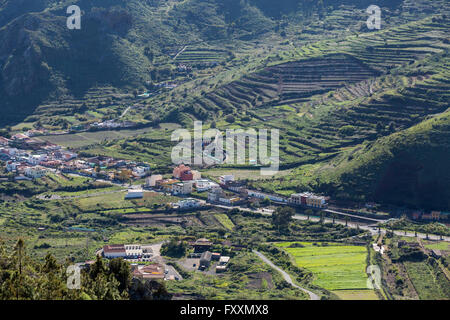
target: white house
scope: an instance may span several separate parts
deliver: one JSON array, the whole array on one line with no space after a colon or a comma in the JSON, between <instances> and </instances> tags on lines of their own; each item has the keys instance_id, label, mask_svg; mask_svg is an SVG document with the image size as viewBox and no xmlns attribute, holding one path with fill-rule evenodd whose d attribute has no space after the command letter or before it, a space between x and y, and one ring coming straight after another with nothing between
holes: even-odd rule
<instances>
[{"instance_id":1,"label":"white house","mask_svg":"<svg viewBox=\"0 0 450 320\"><path fill-rule=\"evenodd\" d=\"M180 183L177 183L172 185L172 193L175 195L184 195L191 194L193 190L193 183L191 182L184 182Z\"/></svg>"},{"instance_id":2,"label":"white house","mask_svg":"<svg viewBox=\"0 0 450 320\"><path fill-rule=\"evenodd\" d=\"M125 199L138 199L143 198L143 190L141 189L130 189L126 195L125 194Z\"/></svg>"},{"instance_id":3,"label":"white house","mask_svg":"<svg viewBox=\"0 0 450 320\"><path fill-rule=\"evenodd\" d=\"M198 192L202 192L210 190L216 187L219 187L219 185L211 181L206 179L201 179L203 180L196 180L195 185L196 189Z\"/></svg>"},{"instance_id":4,"label":"white house","mask_svg":"<svg viewBox=\"0 0 450 320\"><path fill-rule=\"evenodd\" d=\"M247 190L248 196L260 199L265 199L267 198L271 200L272 201L280 202L284 202L288 201L284 198L279 196L276 196L259 192L257 191Z\"/></svg>"},{"instance_id":5,"label":"white house","mask_svg":"<svg viewBox=\"0 0 450 320\"><path fill-rule=\"evenodd\" d=\"M106 258L112 259L115 258L125 258L126 256L126 252L125 247L122 243L122 245L107 245L103 247L103 256Z\"/></svg>"},{"instance_id":6,"label":"white house","mask_svg":"<svg viewBox=\"0 0 450 320\"><path fill-rule=\"evenodd\" d=\"M40 163L48 160L48 156L44 154L39 154L37 155L31 155L27 160L28 163L33 165L37 165L40 164Z\"/></svg>"},{"instance_id":7,"label":"white house","mask_svg":"<svg viewBox=\"0 0 450 320\"><path fill-rule=\"evenodd\" d=\"M6 168L8 172L16 171L17 167L21 164L20 163L11 161L8 161L6 165Z\"/></svg>"},{"instance_id":8,"label":"white house","mask_svg":"<svg viewBox=\"0 0 450 320\"><path fill-rule=\"evenodd\" d=\"M179 207L179 209L188 209L197 208L201 206L201 204L197 199L189 198L188 199L184 199L179 201L177 204Z\"/></svg>"},{"instance_id":9,"label":"white house","mask_svg":"<svg viewBox=\"0 0 450 320\"><path fill-rule=\"evenodd\" d=\"M208 191L208 201L211 202L218 202L220 198L224 196L224 194L223 190L219 187L213 187L209 193Z\"/></svg>"},{"instance_id":10,"label":"white house","mask_svg":"<svg viewBox=\"0 0 450 320\"><path fill-rule=\"evenodd\" d=\"M234 181L234 175L224 175L219 177L219 180L221 184L228 184L226 183L230 182Z\"/></svg>"},{"instance_id":11,"label":"white house","mask_svg":"<svg viewBox=\"0 0 450 320\"><path fill-rule=\"evenodd\" d=\"M47 174L47 170L45 168L38 166L34 166L36 167L27 167L25 170L25 175L28 177L35 179L41 178Z\"/></svg>"},{"instance_id":12,"label":"white house","mask_svg":"<svg viewBox=\"0 0 450 320\"><path fill-rule=\"evenodd\" d=\"M148 167L147 167L138 166L133 169L133 174L136 176L140 177L144 177L148 172L150 168Z\"/></svg>"},{"instance_id":13,"label":"white house","mask_svg":"<svg viewBox=\"0 0 450 320\"><path fill-rule=\"evenodd\" d=\"M66 151L62 152L61 151L61 156L63 160L68 161L72 160L73 159L77 158L77 154L72 152Z\"/></svg>"}]
</instances>

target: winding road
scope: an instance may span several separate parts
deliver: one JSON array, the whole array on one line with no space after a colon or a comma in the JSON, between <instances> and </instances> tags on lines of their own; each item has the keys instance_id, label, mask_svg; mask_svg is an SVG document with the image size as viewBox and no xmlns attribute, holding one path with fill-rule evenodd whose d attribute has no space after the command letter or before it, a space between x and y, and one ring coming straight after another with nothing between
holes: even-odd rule
<instances>
[{"instance_id":1,"label":"winding road","mask_svg":"<svg viewBox=\"0 0 450 320\"><path fill-rule=\"evenodd\" d=\"M295 284L291 278L290 275L280 268L274 264L265 256L260 252L255 250L251 250L267 264L274 269L281 273L285 281L292 285L292 286L301 290L308 294L310 298L310 300L320 300L319 296L316 294L310 291Z\"/></svg>"}]
</instances>

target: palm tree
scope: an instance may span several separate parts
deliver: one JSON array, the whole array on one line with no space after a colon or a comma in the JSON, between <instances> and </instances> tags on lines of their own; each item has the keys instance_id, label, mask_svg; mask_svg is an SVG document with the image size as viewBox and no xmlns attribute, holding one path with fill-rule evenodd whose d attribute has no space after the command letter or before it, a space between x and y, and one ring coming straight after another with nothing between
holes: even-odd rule
<instances>
[{"instance_id":1,"label":"palm tree","mask_svg":"<svg viewBox=\"0 0 450 320\"><path fill-rule=\"evenodd\" d=\"M23 254L25 245L24 246L24 242L22 238L19 238L15 246L14 251L18 263L19 271L19 275L23 275L22 274Z\"/></svg>"}]
</instances>

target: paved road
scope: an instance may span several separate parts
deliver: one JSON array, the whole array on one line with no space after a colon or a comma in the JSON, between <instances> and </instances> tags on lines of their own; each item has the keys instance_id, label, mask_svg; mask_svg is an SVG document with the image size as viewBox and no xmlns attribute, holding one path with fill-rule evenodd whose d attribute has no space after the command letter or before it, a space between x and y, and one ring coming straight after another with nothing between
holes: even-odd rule
<instances>
[{"instance_id":1,"label":"paved road","mask_svg":"<svg viewBox=\"0 0 450 320\"><path fill-rule=\"evenodd\" d=\"M124 117L128 112L131 108L131 106L130 106L126 108L120 116L119 119Z\"/></svg>"},{"instance_id":2,"label":"paved road","mask_svg":"<svg viewBox=\"0 0 450 320\"><path fill-rule=\"evenodd\" d=\"M345 225L350 228L358 228L362 230L369 231L372 235L378 234L378 228L376 224L372 225L367 225L369 224L351 222L351 221L346 222L343 220L335 219L335 223L338 224ZM232 207L223 205L212 204L212 206L220 208L229 210L236 209L243 211L257 213L270 216L272 213L259 209L255 210L247 208L236 206ZM293 215L293 219L300 220L310 220L315 222L320 221L320 218L315 216L308 216L299 214ZM416 238L415 232L407 232L405 235L405 232L401 230L395 230L394 234L399 236ZM427 239L434 240L441 240L441 236L437 235L429 234ZM426 239L426 234L417 233L417 237L421 239ZM330 223L334 220L329 218L324 218L324 223ZM450 237L442 236L442 240L450 241ZM386 234L386 230L382 228L381 232Z\"/></svg>"},{"instance_id":3,"label":"paved road","mask_svg":"<svg viewBox=\"0 0 450 320\"><path fill-rule=\"evenodd\" d=\"M336 214L350 217L354 218L361 219L374 222L385 222L385 220L371 218L362 216L354 215L337 211L329 209L328 209L323 210L323 211Z\"/></svg>"},{"instance_id":4,"label":"paved road","mask_svg":"<svg viewBox=\"0 0 450 320\"><path fill-rule=\"evenodd\" d=\"M311 301L312 300L320 300L319 296L316 294L304 288L300 287L293 282L289 274L274 264L265 256L261 253L255 250L252 251L257 255L266 263L271 267L281 273L284 279L290 284L294 287L299 289L303 291L309 295Z\"/></svg>"}]
</instances>

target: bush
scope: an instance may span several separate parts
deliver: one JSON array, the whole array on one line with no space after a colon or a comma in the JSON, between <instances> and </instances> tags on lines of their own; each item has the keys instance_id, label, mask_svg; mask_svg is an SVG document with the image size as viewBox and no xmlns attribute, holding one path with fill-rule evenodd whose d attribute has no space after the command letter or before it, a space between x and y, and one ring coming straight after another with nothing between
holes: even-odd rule
<instances>
[{"instance_id":1,"label":"bush","mask_svg":"<svg viewBox=\"0 0 450 320\"><path fill-rule=\"evenodd\" d=\"M230 124L235 122L235 117L232 115L228 115L225 119L226 122L230 123Z\"/></svg>"}]
</instances>

